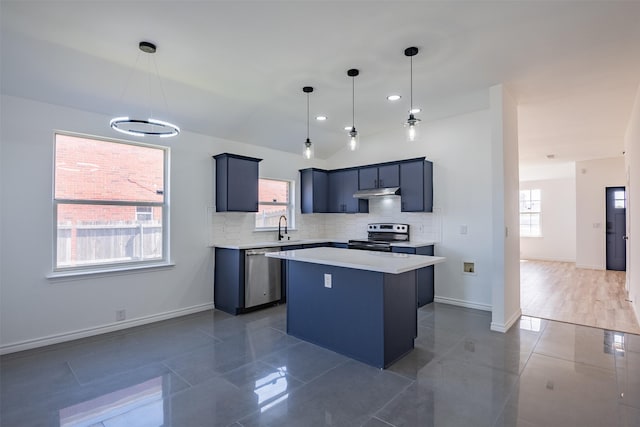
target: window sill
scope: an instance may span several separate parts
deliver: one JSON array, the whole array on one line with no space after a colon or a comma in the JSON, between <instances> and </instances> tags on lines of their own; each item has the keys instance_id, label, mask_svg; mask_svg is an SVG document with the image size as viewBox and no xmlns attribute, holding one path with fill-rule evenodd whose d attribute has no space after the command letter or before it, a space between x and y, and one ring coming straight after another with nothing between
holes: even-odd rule
<instances>
[{"instance_id":1,"label":"window sill","mask_svg":"<svg viewBox=\"0 0 640 427\"><path fill-rule=\"evenodd\" d=\"M107 268L99 268L83 270L74 270L53 272L46 276L46 278L52 281L61 281L78 280L88 278L141 273L156 270L169 269L175 267L175 263L171 262L165 263L154 263L139 265L120 266Z\"/></svg>"},{"instance_id":2,"label":"window sill","mask_svg":"<svg viewBox=\"0 0 640 427\"><path fill-rule=\"evenodd\" d=\"M539 239L545 237L542 235L534 236L530 236L526 235L528 236L521 235L520 238L533 239Z\"/></svg>"}]
</instances>

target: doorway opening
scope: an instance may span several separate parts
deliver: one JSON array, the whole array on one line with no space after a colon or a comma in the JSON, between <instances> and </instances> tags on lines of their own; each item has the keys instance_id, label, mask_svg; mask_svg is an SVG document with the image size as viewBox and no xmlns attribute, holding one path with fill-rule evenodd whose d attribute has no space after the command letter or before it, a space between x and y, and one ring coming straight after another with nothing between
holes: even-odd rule
<instances>
[{"instance_id":1,"label":"doorway opening","mask_svg":"<svg viewBox=\"0 0 640 427\"><path fill-rule=\"evenodd\" d=\"M626 288L626 250L625 229L627 200L624 186L594 188L595 195L589 199L594 201L589 212L583 211L576 203L575 179L521 182L520 213L521 247L520 280L521 308L523 315L631 333L640 334L640 326L628 298ZM591 263L575 264L576 255L569 252L570 247L576 249L577 225L581 220L583 225L582 232L595 236L599 234L599 243L589 249L588 255L596 254ZM527 193L532 194L530 203ZM599 255L599 267L596 260Z\"/></svg>"},{"instance_id":2,"label":"doorway opening","mask_svg":"<svg viewBox=\"0 0 640 427\"><path fill-rule=\"evenodd\" d=\"M606 270L626 271L626 194L625 187L606 187Z\"/></svg>"}]
</instances>

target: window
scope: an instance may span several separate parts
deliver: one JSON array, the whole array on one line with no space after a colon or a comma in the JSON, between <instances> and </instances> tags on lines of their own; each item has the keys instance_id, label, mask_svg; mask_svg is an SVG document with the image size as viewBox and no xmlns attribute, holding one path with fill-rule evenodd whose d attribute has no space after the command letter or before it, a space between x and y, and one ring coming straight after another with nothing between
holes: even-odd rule
<instances>
[{"instance_id":1,"label":"window","mask_svg":"<svg viewBox=\"0 0 640 427\"><path fill-rule=\"evenodd\" d=\"M293 207L291 200L293 182L284 180L264 179L259 179L259 202L258 211L256 214L255 229L272 229L277 228L281 216L284 215L287 219L288 228L294 228Z\"/></svg>"},{"instance_id":2,"label":"window","mask_svg":"<svg viewBox=\"0 0 640 427\"><path fill-rule=\"evenodd\" d=\"M168 208L166 195L168 152L167 148L63 134L55 134L54 195L55 233L55 270L65 270L167 260L167 223Z\"/></svg>"},{"instance_id":3,"label":"window","mask_svg":"<svg viewBox=\"0 0 640 427\"><path fill-rule=\"evenodd\" d=\"M625 198L625 192L626 191L623 190L619 191L614 191L614 208L617 209L623 209L626 207Z\"/></svg>"},{"instance_id":4,"label":"window","mask_svg":"<svg viewBox=\"0 0 640 427\"><path fill-rule=\"evenodd\" d=\"M136 221L142 222L145 221L149 221L153 220L153 216L152 207L150 206L136 206Z\"/></svg>"},{"instance_id":5,"label":"window","mask_svg":"<svg viewBox=\"0 0 640 427\"><path fill-rule=\"evenodd\" d=\"M531 189L529 190L521 190L519 207L520 213L520 235L526 237L538 237L542 236L541 229L541 191L538 189Z\"/></svg>"}]
</instances>

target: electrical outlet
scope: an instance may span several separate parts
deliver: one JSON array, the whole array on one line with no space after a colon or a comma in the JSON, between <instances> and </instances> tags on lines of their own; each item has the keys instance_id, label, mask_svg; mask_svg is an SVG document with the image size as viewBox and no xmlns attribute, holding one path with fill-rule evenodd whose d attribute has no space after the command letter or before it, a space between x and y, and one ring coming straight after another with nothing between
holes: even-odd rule
<instances>
[{"instance_id":1,"label":"electrical outlet","mask_svg":"<svg viewBox=\"0 0 640 427\"><path fill-rule=\"evenodd\" d=\"M330 274L324 274L324 287L327 288L332 288L332 275Z\"/></svg>"},{"instance_id":2,"label":"electrical outlet","mask_svg":"<svg viewBox=\"0 0 640 427\"><path fill-rule=\"evenodd\" d=\"M117 310L116 313L116 321L124 321L126 318L126 310L122 309L123 310Z\"/></svg>"},{"instance_id":3,"label":"electrical outlet","mask_svg":"<svg viewBox=\"0 0 640 427\"><path fill-rule=\"evenodd\" d=\"M461 225L460 228L460 234L462 235L466 235L468 233L468 229L467 225Z\"/></svg>"}]
</instances>

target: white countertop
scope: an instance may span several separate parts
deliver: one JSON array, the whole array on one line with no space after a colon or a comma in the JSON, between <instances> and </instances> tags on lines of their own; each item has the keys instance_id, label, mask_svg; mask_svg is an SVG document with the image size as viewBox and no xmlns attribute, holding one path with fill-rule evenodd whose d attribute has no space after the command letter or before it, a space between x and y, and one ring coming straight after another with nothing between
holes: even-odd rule
<instances>
[{"instance_id":1,"label":"white countertop","mask_svg":"<svg viewBox=\"0 0 640 427\"><path fill-rule=\"evenodd\" d=\"M290 240L274 241L250 243L232 244L215 244L212 246L220 248L242 250L249 249L298 245L321 243L330 242L347 244L349 240L341 239L334 239L327 238L323 239L310 239ZM391 243L391 246L400 247L405 247L414 248L433 245L437 242L429 241L409 241L405 242L401 242Z\"/></svg>"},{"instance_id":2,"label":"white countertop","mask_svg":"<svg viewBox=\"0 0 640 427\"><path fill-rule=\"evenodd\" d=\"M443 262L447 259L443 257L369 251L324 247L275 252L267 253L266 256L288 260L350 268L385 273L398 274Z\"/></svg>"}]
</instances>

